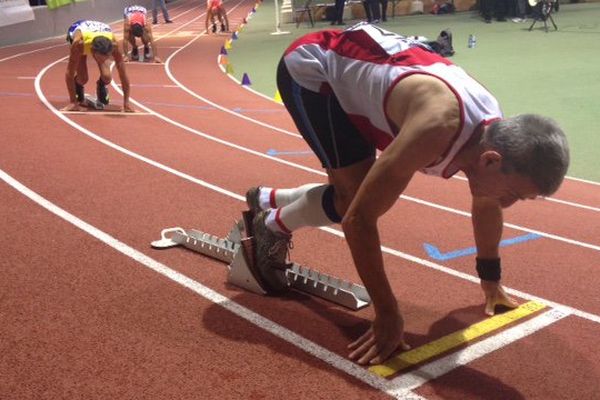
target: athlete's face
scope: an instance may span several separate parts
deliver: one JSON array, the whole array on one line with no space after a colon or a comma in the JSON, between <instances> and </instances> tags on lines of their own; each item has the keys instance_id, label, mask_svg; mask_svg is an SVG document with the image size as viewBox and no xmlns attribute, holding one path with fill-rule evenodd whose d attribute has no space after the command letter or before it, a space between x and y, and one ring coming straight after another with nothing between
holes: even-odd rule
<instances>
[{"instance_id":1,"label":"athlete's face","mask_svg":"<svg viewBox=\"0 0 600 400\"><path fill-rule=\"evenodd\" d=\"M481 155L477 166L465 171L468 178L471 192L473 196L495 198L504 209L514 204L517 200L535 199L539 194L539 190L533 183L529 177L514 173L506 173L501 171L501 157L498 153L491 151L487 151Z\"/></svg>"}]
</instances>

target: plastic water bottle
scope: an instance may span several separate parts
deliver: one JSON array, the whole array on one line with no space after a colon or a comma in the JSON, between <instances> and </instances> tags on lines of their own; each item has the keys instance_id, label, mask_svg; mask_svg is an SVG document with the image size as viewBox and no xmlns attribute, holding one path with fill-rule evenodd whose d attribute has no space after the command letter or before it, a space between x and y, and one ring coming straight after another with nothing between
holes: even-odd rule
<instances>
[{"instance_id":1,"label":"plastic water bottle","mask_svg":"<svg viewBox=\"0 0 600 400\"><path fill-rule=\"evenodd\" d=\"M475 48L476 46L476 39L475 35L470 34L468 38L468 48Z\"/></svg>"}]
</instances>

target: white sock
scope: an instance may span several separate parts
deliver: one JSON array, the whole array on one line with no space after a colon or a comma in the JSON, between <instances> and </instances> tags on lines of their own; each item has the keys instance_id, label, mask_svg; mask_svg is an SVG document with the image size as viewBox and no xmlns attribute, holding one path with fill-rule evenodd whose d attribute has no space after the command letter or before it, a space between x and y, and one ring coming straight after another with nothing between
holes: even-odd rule
<instances>
[{"instance_id":1,"label":"white sock","mask_svg":"<svg viewBox=\"0 0 600 400\"><path fill-rule=\"evenodd\" d=\"M282 189L278 189L267 187L262 187L259 196L259 204L262 210L266 210L285 206L294 202L309 190L315 187L321 186L322 184L313 183L311 184L306 184L296 188Z\"/></svg>"},{"instance_id":2,"label":"white sock","mask_svg":"<svg viewBox=\"0 0 600 400\"><path fill-rule=\"evenodd\" d=\"M330 185L325 184L313 185L308 190L304 190L298 198L290 204L270 211L266 219L266 224L269 229L275 231L289 234L299 228L308 226L317 227L331 225L334 223L326 214L323 208L323 194ZM310 185L305 185L299 189Z\"/></svg>"}]
</instances>

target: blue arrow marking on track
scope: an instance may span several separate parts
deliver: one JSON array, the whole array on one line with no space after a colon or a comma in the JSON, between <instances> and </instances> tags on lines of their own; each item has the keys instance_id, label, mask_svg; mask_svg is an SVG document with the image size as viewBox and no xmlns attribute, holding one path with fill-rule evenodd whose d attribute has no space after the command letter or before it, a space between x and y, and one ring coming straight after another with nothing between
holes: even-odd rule
<instances>
[{"instance_id":1,"label":"blue arrow marking on track","mask_svg":"<svg viewBox=\"0 0 600 400\"><path fill-rule=\"evenodd\" d=\"M476 247L471 247L463 249L452 251L447 253L443 253L435 246L424 242L424 247L429 257L440 261L444 261L464 256L476 254ZM542 236L534 233L530 233L525 235L516 237L510 239L502 240L499 245L503 247L528 241L536 239Z\"/></svg>"},{"instance_id":2,"label":"blue arrow marking on track","mask_svg":"<svg viewBox=\"0 0 600 400\"><path fill-rule=\"evenodd\" d=\"M292 155L292 156L299 155L305 155L312 154L312 151L279 151L274 149L270 149L266 152L266 154L271 156Z\"/></svg>"}]
</instances>

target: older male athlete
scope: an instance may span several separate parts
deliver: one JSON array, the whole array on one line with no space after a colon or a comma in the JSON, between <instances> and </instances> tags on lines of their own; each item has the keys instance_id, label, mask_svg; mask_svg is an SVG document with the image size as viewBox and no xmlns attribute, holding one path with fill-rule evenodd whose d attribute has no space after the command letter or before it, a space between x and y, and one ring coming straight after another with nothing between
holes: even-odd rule
<instances>
[{"instance_id":1,"label":"older male athlete","mask_svg":"<svg viewBox=\"0 0 600 400\"><path fill-rule=\"evenodd\" d=\"M145 7L137 5L132 5L124 8L124 38L123 42L124 62L129 61L129 45L131 44L132 48L131 55L131 59L138 60L139 56L138 47L136 41L136 36L141 39L144 49L144 59L152 62L161 63L161 59L157 57L158 51L153 37L152 28L152 24L147 23L147 11ZM150 46L152 50L150 56Z\"/></svg>"},{"instance_id":2,"label":"older male athlete","mask_svg":"<svg viewBox=\"0 0 600 400\"><path fill-rule=\"evenodd\" d=\"M375 318L369 330L351 345L350 357L362 364L384 362L397 348L408 349L404 339L404 319L385 273L377 224L380 217L391 208L417 171L447 179L462 170L468 178L472 197L472 220L477 251L476 268L486 300L485 312L493 315L496 304L515 308L516 304L502 289L499 247L503 225L503 209L517 201L550 195L558 189L568 168L569 152L565 135L553 120L537 115L522 115L504 119L496 98L462 69L435 53L424 44L368 24L358 24L344 31L331 30L312 33L298 39L287 49L278 67L277 82L282 99L299 130L327 171L330 184L310 184L291 189L251 188L246 197L249 208L254 211L253 227L256 249L254 268L270 293L277 293L287 289L287 282L281 270L285 268L287 247L293 231L305 226L322 226L341 222L357 270L373 301ZM376 148L383 152L376 159Z\"/></svg>"},{"instance_id":3,"label":"older male athlete","mask_svg":"<svg viewBox=\"0 0 600 400\"><path fill-rule=\"evenodd\" d=\"M100 76L96 83L96 92L98 102L105 105L109 103L108 91L106 87L112 80L112 75L110 69L110 59L113 58L120 78L123 91L123 111L130 112L134 111L129 102L130 87L125 68L124 60L110 27L106 24L98 21L80 20L71 25L68 31L67 39L71 45L69 58L65 78L69 96L70 104L63 108L63 111L73 111L81 109L80 105L84 102L84 86L88 80L87 57L91 56L99 67Z\"/></svg>"}]
</instances>

